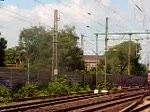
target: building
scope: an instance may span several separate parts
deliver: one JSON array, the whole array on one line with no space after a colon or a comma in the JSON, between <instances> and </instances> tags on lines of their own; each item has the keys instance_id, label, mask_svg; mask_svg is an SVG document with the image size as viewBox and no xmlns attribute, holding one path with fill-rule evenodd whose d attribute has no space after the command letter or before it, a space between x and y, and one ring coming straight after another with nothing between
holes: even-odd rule
<instances>
[{"instance_id":1,"label":"building","mask_svg":"<svg viewBox=\"0 0 150 112\"><path fill-rule=\"evenodd\" d=\"M91 68L95 68L96 66L96 55L84 55L85 66L86 66L88 72ZM101 57L102 59L102 56L98 56L98 61Z\"/></svg>"}]
</instances>

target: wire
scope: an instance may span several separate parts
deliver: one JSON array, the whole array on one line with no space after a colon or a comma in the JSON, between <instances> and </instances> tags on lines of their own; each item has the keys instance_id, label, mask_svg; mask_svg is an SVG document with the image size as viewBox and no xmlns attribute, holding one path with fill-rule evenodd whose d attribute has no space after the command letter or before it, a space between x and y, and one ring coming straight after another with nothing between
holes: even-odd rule
<instances>
[{"instance_id":1,"label":"wire","mask_svg":"<svg viewBox=\"0 0 150 112\"><path fill-rule=\"evenodd\" d=\"M20 17L18 17L7 14L7 15L11 17L19 20L25 22L32 24L32 22L37 21L34 19L32 19L19 13L12 10L11 8L1 7L2 9L8 11L17 15ZM44 25L49 27L52 28L51 26L44 24L46 23L39 22L42 23ZM22 17L23 18L19 18L21 17Z\"/></svg>"},{"instance_id":2,"label":"wire","mask_svg":"<svg viewBox=\"0 0 150 112\"><path fill-rule=\"evenodd\" d=\"M116 12L117 11L108 6L104 5L101 1L95 0L93 1L95 1L104 7L111 11L112 13L126 21L131 21L126 18L122 16L118 13ZM120 24L115 24L118 26L123 28L123 26L118 25Z\"/></svg>"},{"instance_id":3,"label":"wire","mask_svg":"<svg viewBox=\"0 0 150 112\"><path fill-rule=\"evenodd\" d=\"M28 19L29 21L33 21L33 19L31 19L17 12L16 12L9 8L3 7L1 7L5 10L6 9L8 11L18 15L24 18L24 19Z\"/></svg>"},{"instance_id":4,"label":"wire","mask_svg":"<svg viewBox=\"0 0 150 112\"><path fill-rule=\"evenodd\" d=\"M134 5L139 12L142 12L140 13L144 15L139 17L143 17L142 23L144 24L142 24L144 29L147 30L146 25L146 20L147 22L146 16L146 12L143 6L143 1L141 0L142 4L141 2L141 7L136 4L133 0L130 0ZM136 14L136 16L137 16L137 15ZM135 19L136 19L136 18L135 17Z\"/></svg>"},{"instance_id":5,"label":"wire","mask_svg":"<svg viewBox=\"0 0 150 112\"><path fill-rule=\"evenodd\" d=\"M0 25L0 28L9 29L7 27Z\"/></svg>"},{"instance_id":6,"label":"wire","mask_svg":"<svg viewBox=\"0 0 150 112\"><path fill-rule=\"evenodd\" d=\"M87 28L91 28L92 27L82 22L77 22L80 23L87 27ZM42 5L45 6L45 4L38 0L33 0L36 2L37 2ZM67 15L63 12L61 11L58 13L65 15ZM54 10L55 10L55 8L51 6L50 8ZM65 16L66 19L68 19L68 16ZM70 18L73 19L75 18ZM64 17L64 16L63 15L63 17ZM71 17L71 16L70 15L70 17ZM61 22L61 21L60 20L60 22Z\"/></svg>"},{"instance_id":7,"label":"wire","mask_svg":"<svg viewBox=\"0 0 150 112\"><path fill-rule=\"evenodd\" d=\"M140 12L143 12L143 10L132 0L130 0Z\"/></svg>"},{"instance_id":8,"label":"wire","mask_svg":"<svg viewBox=\"0 0 150 112\"><path fill-rule=\"evenodd\" d=\"M84 28L85 26L88 30L89 28L91 32L91 30L96 31L92 29L94 28L94 27L83 22L79 21L75 22L75 24L78 23L80 23L84 25ZM77 21L72 17L70 16L61 11L59 12L64 15L63 17L67 19L68 19L68 16L72 19L70 20L74 20ZM45 4L38 0L33 0L36 2L37 2L42 5L45 6ZM51 6L50 8L54 10L55 8ZM83 31L86 30L80 27L80 29L82 29ZM71 10L75 11L75 12L77 11L71 8ZM61 4L64 5L66 8L66 4ZM88 14L89 15L90 15L89 11ZM83 17L82 13L79 15L82 15ZM62 23L65 23L63 22L59 21ZM59 2L60 4L62 3L60 2ZM68 6L67 6L68 8L70 7ZM79 13L78 11L77 13ZM83 16L85 17L85 15Z\"/></svg>"},{"instance_id":9,"label":"wire","mask_svg":"<svg viewBox=\"0 0 150 112\"><path fill-rule=\"evenodd\" d=\"M95 1L103 6L108 9L115 14L126 21L126 20L129 21L128 19L124 17L119 14L117 14L117 12L113 9L110 7L105 5L101 2L97 0L95 0Z\"/></svg>"},{"instance_id":10,"label":"wire","mask_svg":"<svg viewBox=\"0 0 150 112\"><path fill-rule=\"evenodd\" d=\"M60 1L59 2L59 3L69 8L80 15L84 17L86 17L93 22L98 24L104 26L103 24L94 20L88 16L84 14L83 14L79 11L76 10L67 4L65 4Z\"/></svg>"}]
</instances>

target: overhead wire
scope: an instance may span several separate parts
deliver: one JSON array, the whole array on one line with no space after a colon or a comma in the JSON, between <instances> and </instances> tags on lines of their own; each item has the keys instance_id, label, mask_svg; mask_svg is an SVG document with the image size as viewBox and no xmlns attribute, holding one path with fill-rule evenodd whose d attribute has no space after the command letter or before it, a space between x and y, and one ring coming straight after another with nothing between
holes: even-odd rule
<instances>
[{"instance_id":1,"label":"overhead wire","mask_svg":"<svg viewBox=\"0 0 150 112\"><path fill-rule=\"evenodd\" d=\"M24 22L32 24L32 23L36 21L35 19L32 19L19 13L19 12L14 11L10 8L7 8L3 6L3 7L0 8L6 11L8 11L16 15L14 16L4 13L7 15L11 17L19 20ZM44 24L46 23L40 22L42 24L51 28L53 28L51 26ZM20 17L15 16L18 15Z\"/></svg>"},{"instance_id":2,"label":"overhead wire","mask_svg":"<svg viewBox=\"0 0 150 112\"><path fill-rule=\"evenodd\" d=\"M9 29L7 27L0 25L0 28L7 29Z\"/></svg>"},{"instance_id":3,"label":"overhead wire","mask_svg":"<svg viewBox=\"0 0 150 112\"><path fill-rule=\"evenodd\" d=\"M137 10L139 12L144 16L139 16L142 17L143 17L142 22L143 27L146 31L148 29L146 25L147 20L148 20L146 16L147 15L143 5L143 1L141 0L141 6L140 6L135 2L132 0L130 0L134 6ZM135 19L136 19L136 18L135 17ZM148 23L147 22L147 24L148 24Z\"/></svg>"},{"instance_id":4,"label":"overhead wire","mask_svg":"<svg viewBox=\"0 0 150 112\"><path fill-rule=\"evenodd\" d=\"M147 31L148 31L146 25L146 21L147 23L146 18L146 12L143 5L143 1L141 0L141 6L137 5L138 4L133 1L134 0L129 0L134 4L132 5L137 6L134 8L136 8L138 12L139 12L144 16L139 16L141 17L145 17L142 19L142 23L144 24L142 24L144 29ZM148 33L147 36L148 38ZM135 17L135 19L136 19L136 18Z\"/></svg>"},{"instance_id":5,"label":"overhead wire","mask_svg":"<svg viewBox=\"0 0 150 112\"><path fill-rule=\"evenodd\" d=\"M69 17L72 19L70 20L75 20L75 24L77 22L78 23L82 23L80 24L84 25L85 28L83 28L82 29L80 25L80 30L81 29L84 31L86 27L88 30L89 28L91 32L91 30L96 31L92 29L94 29L94 27L85 23L80 21L76 21L75 18L74 18L70 16ZM68 16L68 15L61 11L60 12L58 12L62 14L64 18L68 19ZM39 3L40 4L44 6L45 4L42 2L38 0L34 0L34 1ZM51 6L50 8L54 10L55 8ZM77 10L71 9L74 11L75 11ZM66 6L64 4L61 5ZM59 2L60 4L62 3L60 2ZM65 23L63 22L62 22L63 24ZM59 22L61 22L60 20ZM69 7L68 6L68 8L69 8ZM79 12L77 12L77 13L78 13ZM77 23L77 25L78 25L78 24Z\"/></svg>"},{"instance_id":6,"label":"overhead wire","mask_svg":"<svg viewBox=\"0 0 150 112\"><path fill-rule=\"evenodd\" d=\"M38 0L34 0L35 2L37 2L42 5L45 6L45 4L42 2ZM82 22L79 22L87 27L88 26L90 26ZM59 11L60 14L66 15L65 13L62 12L62 11ZM52 9L55 10L55 8L51 6L51 7L48 7ZM70 15L69 17L71 17ZM74 18L72 18L73 20ZM64 16L63 16L64 17ZM67 16L68 17L68 16ZM68 19L68 18L67 18ZM61 22L61 21L60 21Z\"/></svg>"},{"instance_id":7,"label":"overhead wire","mask_svg":"<svg viewBox=\"0 0 150 112\"><path fill-rule=\"evenodd\" d=\"M116 13L118 12L109 6L107 6L100 1L98 0L93 0L104 7L110 11L114 14L119 17L123 20L126 21L130 21L130 20L124 17L118 13ZM118 25L120 24L115 23L116 25L123 29L128 29L128 28L124 26L125 27Z\"/></svg>"},{"instance_id":8,"label":"overhead wire","mask_svg":"<svg viewBox=\"0 0 150 112\"><path fill-rule=\"evenodd\" d=\"M134 5L140 12L144 12L143 11L139 6L140 5L138 5L132 0L130 0Z\"/></svg>"},{"instance_id":9,"label":"overhead wire","mask_svg":"<svg viewBox=\"0 0 150 112\"><path fill-rule=\"evenodd\" d=\"M83 22L81 22L77 21L77 22L82 24L88 28L90 28L91 30L91 26L87 25ZM87 42L88 41L88 45L90 42L91 45L95 45L93 43L89 41L88 40L86 41L85 39L83 40ZM60 11L61 14L66 15L64 12ZM41 5L45 5L41 2L37 2L40 3ZM34 1L38 1L40 0L36 0ZM53 10L55 9L51 7ZM74 9L71 10L76 11ZM67 16L62 16L65 17ZM67 18L68 20L68 15ZM73 17L72 20L74 19ZM69 8L71 8L70 6ZM79 13L78 11L77 13ZM71 17L70 15L69 17ZM82 29L81 27L80 29ZM81 13L80 14L81 16ZM83 15L82 14L82 16L83 16ZM84 30L83 29L83 31L84 31ZM82 31L82 33L83 33L83 32Z\"/></svg>"},{"instance_id":10,"label":"overhead wire","mask_svg":"<svg viewBox=\"0 0 150 112\"><path fill-rule=\"evenodd\" d=\"M59 3L69 8L80 15L84 17L86 17L93 22L98 24L104 26L103 24L94 20L88 16L84 14L79 11L76 10L67 4L65 4L60 1L59 2Z\"/></svg>"},{"instance_id":11,"label":"overhead wire","mask_svg":"<svg viewBox=\"0 0 150 112\"><path fill-rule=\"evenodd\" d=\"M1 8L5 10L6 9L8 11L20 16L24 18L25 19L32 21L34 20L32 19L27 17L17 12L16 12L9 8L3 7Z\"/></svg>"}]
</instances>

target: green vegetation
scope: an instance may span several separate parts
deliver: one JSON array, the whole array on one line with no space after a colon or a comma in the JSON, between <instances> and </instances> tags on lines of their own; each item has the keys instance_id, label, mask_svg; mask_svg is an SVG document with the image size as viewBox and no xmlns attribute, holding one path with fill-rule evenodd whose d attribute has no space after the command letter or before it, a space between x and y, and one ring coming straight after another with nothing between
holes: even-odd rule
<instances>
[{"instance_id":1,"label":"green vegetation","mask_svg":"<svg viewBox=\"0 0 150 112\"><path fill-rule=\"evenodd\" d=\"M100 81L102 82L99 82L97 87L100 91L101 90L105 88L105 82L104 81ZM110 90L115 88L117 87L113 84L109 82L106 82L106 84L107 89Z\"/></svg>"},{"instance_id":2,"label":"green vegetation","mask_svg":"<svg viewBox=\"0 0 150 112\"><path fill-rule=\"evenodd\" d=\"M49 70L50 67L51 69L52 57L52 49L53 41L52 43L53 37L53 30L48 30L45 28L41 26L37 27L36 25L35 27L27 28L28 29L23 29L20 34L18 50L17 51L17 55L19 56L19 60L23 66L26 66L27 64L27 58L31 59L30 60L30 68L33 70ZM82 70L84 69L84 62L82 58L83 54L83 53L77 46L77 40L80 38L76 35L75 31L75 27L73 27L65 26L63 30L60 30L58 38L58 50L59 56L58 54L59 65L58 63L59 67L60 70L73 71L77 69Z\"/></svg>"},{"instance_id":3,"label":"green vegetation","mask_svg":"<svg viewBox=\"0 0 150 112\"><path fill-rule=\"evenodd\" d=\"M4 67L5 65L4 60L5 62L5 50L7 46L7 42L4 38L0 38L0 67Z\"/></svg>"},{"instance_id":4,"label":"green vegetation","mask_svg":"<svg viewBox=\"0 0 150 112\"><path fill-rule=\"evenodd\" d=\"M129 46L129 41L125 41L127 42L124 42L120 44L116 45L110 49L106 52L107 58L107 74L124 75L128 74L127 70L128 68L128 52ZM140 45L134 42L132 42L130 43L131 45L131 74L134 75L139 75L144 76L146 73L146 67L142 64L139 63L140 58L141 58L139 54L139 52L141 49ZM104 74L104 60L102 57L99 61L98 69L100 73Z\"/></svg>"},{"instance_id":5,"label":"green vegetation","mask_svg":"<svg viewBox=\"0 0 150 112\"><path fill-rule=\"evenodd\" d=\"M5 64L15 64L16 62L16 50L13 46L13 48L9 48L5 50Z\"/></svg>"},{"instance_id":6,"label":"green vegetation","mask_svg":"<svg viewBox=\"0 0 150 112\"><path fill-rule=\"evenodd\" d=\"M30 68L31 72L33 70L42 71L44 70L49 71L52 65L52 51L53 41L52 43L53 37L53 30L51 29L49 30L42 26L34 26L34 27L23 29L20 34L19 41L19 45L15 47L7 49L6 49L5 62L6 64L10 64L17 63L16 65L21 65L16 67L20 67L25 68L27 67L27 61L28 57L30 61ZM83 58L83 52L77 45L79 37L76 35L75 31L75 27L65 26L63 29L58 32L58 65L59 71L68 72L72 72L77 70L82 71L84 71L85 65ZM114 46L106 52L107 58L107 74L112 74L125 75L127 74L128 60L128 51L129 41L127 41L120 44ZM140 45L134 42L130 42L131 48L131 74L134 75L139 75L144 76L146 72L146 68L145 65L139 63L140 57L139 53L141 49ZM105 74L104 66L105 64L104 57L99 58L98 69L98 74ZM2 48L5 49L6 45L7 42L2 39L1 40ZM93 68L88 72L91 74L95 74L95 68ZM114 48L117 51L113 51ZM3 62L1 66L4 65ZM5 55L1 56L2 57Z\"/></svg>"},{"instance_id":7,"label":"green vegetation","mask_svg":"<svg viewBox=\"0 0 150 112\"><path fill-rule=\"evenodd\" d=\"M58 78L60 79L55 79L54 81L37 86L31 85L21 85L21 84L19 85L15 88L11 90L10 90L4 86L0 85L0 101L6 101L10 99L22 98L35 97L47 96L56 95L68 95L77 94L83 92L87 92L91 91L91 89L89 85L82 86L84 85L77 83L72 84L68 82L65 78ZM111 83L107 83L107 86L110 91L112 89L116 87L112 84ZM98 89L103 89L104 87L104 82L100 82L98 85Z\"/></svg>"},{"instance_id":8,"label":"green vegetation","mask_svg":"<svg viewBox=\"0 0 150 112\"><path fill-rule=\"evenodd\" d=\"M9 99L10 97L10 90L4 86L2 85L0 85L0 101L4 101Z\"/></svg>"},{"instance_id":9,"label":"green vegetation","mask_svg":"<svg viewBox=\"0 0 150 112\"><path fill-rule=\"evenodd\" d=\"M56 79L53 81L48 83L48 85L47 90L50 95L59 94L69 94L71 92L70 89L69 84L66 79L63 79L62 78L58 79L56 81Z\"/></svg>"},{"instance_id":10,"label":"green vegetation","mask_svg":"<svg viewBox=\"0 0 150 112\"><path fill-rule=\"evenodd\" d=\"M46 96L57 95L69 95L73 93L79 94L77 93L82 92L86 92L91 91L90 87L88 85L84 86L81 86L83 85L77 83L75 84L70 84L67 80L63 78L58 78L60 79L56 79L53 81L48 83L42 84L38 86L30 85L24 84L26 85L21 85L21 84L19 85L15 88L11 90L10 90L4 86L0 85L0 101L5 101L9 99L21 98L36 97Z\"/></svg>"},{"instance_id":11,"label":"green vegetation","mask_svg":"<svg viewBox=\"0 0 150 112\"><path fill-rule=\"evenodd\" d=\"M34 97L38 96L38 91L37 87L36 87L32 85L23 85L19 87L18 87L11 91L12 93L12 97L15 98L21 98Z\"/></svg>"}]
</instances>

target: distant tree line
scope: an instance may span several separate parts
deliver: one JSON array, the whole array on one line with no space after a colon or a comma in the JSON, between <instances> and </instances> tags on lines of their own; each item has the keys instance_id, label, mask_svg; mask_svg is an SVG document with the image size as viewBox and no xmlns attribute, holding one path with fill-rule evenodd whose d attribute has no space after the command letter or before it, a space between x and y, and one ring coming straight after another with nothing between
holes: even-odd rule
<instances>
[{"instance_id":1,"label":"distant tree line","mask_svg":"<svg viewBox=\"0 0 150 112\"><path fill-rule=\"evenodd\" d=\"M107 74L117 74L124 75L128 74L128 63L129 53L128 55L129 47L129 43L131 46L131 56L130 54L131 60L130 59L131 64L131 68L130 66L131 72L131 74L134 75L140 75L138 76L146 75L146 66L143 64L139 63L139 61L141 58L139 53L141 49L141 48L140 44L135 43L135 42L126 41L122 43L114 46L106 52L107 62ZM104 58L101 58L99 61L99 66L98 64L99 72L102 74L104 74L104 69L105 63Z\"/></svg>"},{"instance_id":2,"label":"distant tree line","mask_svg":"<svg viewBox=\"0 0 150 112\"><path fill-rule=\"evenodd\" d=\"M49 30L42 26L35 26L28 28L24 29L20 32L19 41L19 45L15 47L6 49L6 47L7 41L3 38L1 38L0 43L0 48L1 52L0 57L0 66L5 66L5 62L7 64L12 64L14 63L22 67L27 67L27 59L31 60L30 61L30 68L34 70L50 70L52 65L52 57L53 35L53 29ZM77 46L79 38L75 32L75 27L65 26L63 29L58 32L58 62L59 68L60 70L71 71L80 70L85 71L85 63L83 57L83 51ZM99 59L98 68L98 74L105 74L105 63L104 58L106 54L107 57L107 74L114 74L125 75L127 74L128 64L128 53L129 41L126 41L122 43L114 46L110 49ZM138 63L141 58L139 53L141 49L141 45L134 42L131 42L131 74L134 75L145 75L146 73L146 68L144 64ZM89 73L94 74L95 74L95 68L94 68L89 71ZM112 50L115 49L115 51Z\"/></svg>"},{"instance_id":3,"label":"distant tree line","mask_svg":"<svg viewBox=\"0 0 150 112\"><path fill-rule=\"evenodd\" d=\"M24 67L28 66L27 65L27 59L31 60L30 61L30 68L34 70L49 70L51 69L52 61L52 56L53 36L53 30L48 30L41 26L37 27L38 26L33 27L25 29L22 30L19 37L19 46L5 50L8 55L5 57L6 61L4 62L9 63L16 63L21 66ZM58 33L58 61L59 69L61 69L67 71L73 71L77 69L80 70L84 70L85 66L84 68L83 52L77 45L77 40L80 38L76 35L75 31L75 27L73 27L65 26L64 29L60 30Z\"/></svg>"},{"instance_id":4,"label":"distant tree line","mask_svg":"<svg viewBox=\"0 0 150 112\"><path fill-rule=\"evenodd\" d=\"M4 39L6 38L0 37L0 67L4 67L5 65L4 60L5 62L5 50L7 46L7 41Z\"/></svg>"}]
</instances>

